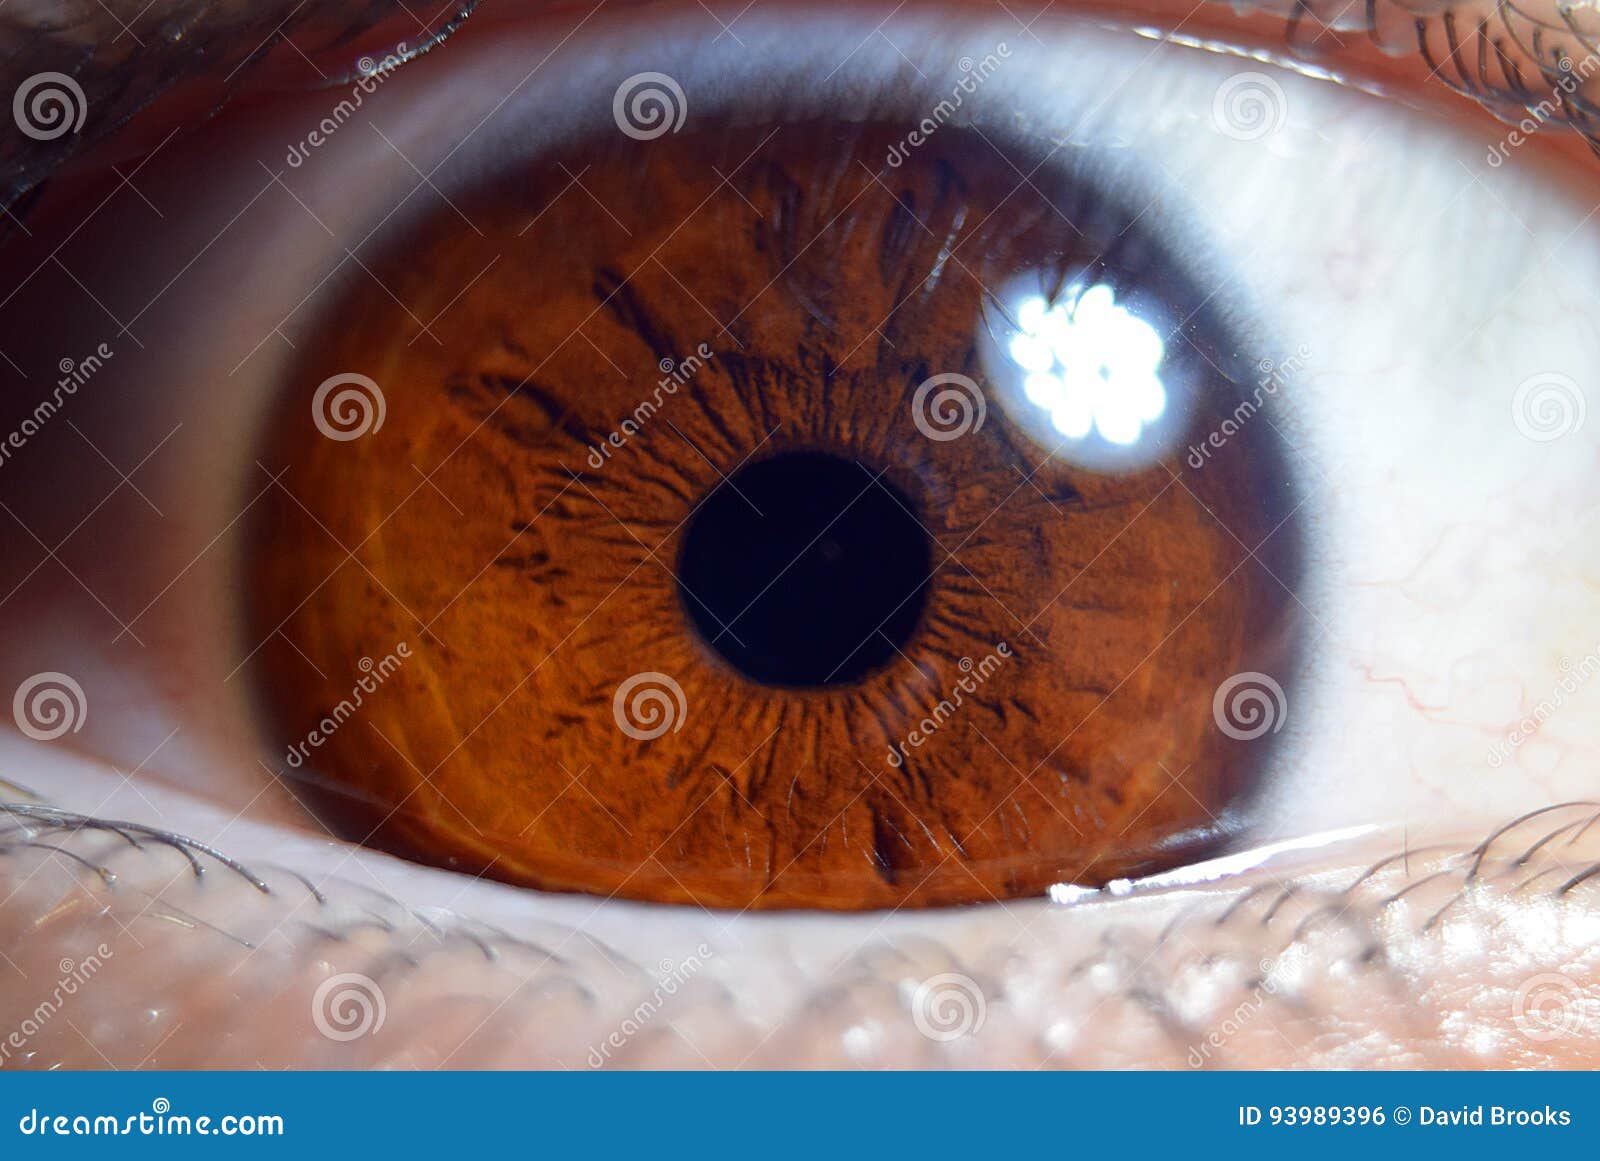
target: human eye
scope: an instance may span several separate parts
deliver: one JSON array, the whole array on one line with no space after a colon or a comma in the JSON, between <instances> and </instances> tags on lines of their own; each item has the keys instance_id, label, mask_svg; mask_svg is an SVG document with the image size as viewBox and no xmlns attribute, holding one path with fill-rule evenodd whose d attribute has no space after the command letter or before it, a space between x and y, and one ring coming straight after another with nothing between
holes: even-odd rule
<instances>
[{"instance_id":1,"label":"human eye","mask_svg":"<svg viewBox=\"0 0 1600 1161\"><path fill-rule=\"evenodd\" d=\"M1553 96L1540 121L1574 120L1597 63L1580 43L1479 33L1470 61L1444 24L1375 17L1370 38L1406 54L1381 67L1296 21L1267 40L1209 9L1188 20L1132 11L1115 23L934 3L847 12L798 4L729 13L666 4L476 15L435 49L427 27L275 43L270 70L204 125L158 101L12 204L0 314L10 428L0 468L9 783L0 948L28 982L92 955L117 986L82 991L94 1036L45 1023L5 1053L5 1066L950 1063L1165 1066L1576 1061L1593 988L1579 953L1592 920L1594 600L1586 369L1594 364L1592 170L1565 137L1494 125L1400 76L1405 58L1504 108ZM13 118L46 117L34 86Z\"/></svg>"}]
</instances>

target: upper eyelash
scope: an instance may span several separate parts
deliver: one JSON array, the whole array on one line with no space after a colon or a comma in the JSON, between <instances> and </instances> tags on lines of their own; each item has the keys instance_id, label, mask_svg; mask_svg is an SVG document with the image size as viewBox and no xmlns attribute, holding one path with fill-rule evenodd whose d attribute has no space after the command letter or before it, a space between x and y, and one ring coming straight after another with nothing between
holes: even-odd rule
<instances>
[{"instance_id":1,"label":"upper eyelash","mask_svg":"<svg viewBox=\"0 0 1600 1161\"><path fill-rule=\"evenodd\" d=\"M61 162L111 133L180 80L231 65L224 88L229 90L283 38L299 37L296 47L309 58L381 27L403 4L372 0L357 14L325 27L326 10L300 5L284 17L256 6L253 19L226 23L234 8L196 2L187 13L177 0L162 22L148 21L160 33L132 59L125 54L126 28L108 7L85 8L80 24L43 28L14 21L0 28L0 44L5 44L7 88L42 73L64 73L78 82L98 111L84 133L44 140L10 134L0 152L0 214L6 216L0 243L18 226L14 212ZM1321 49L1355 31L1386 51L1382 33L1409 17L1408 34L1429 74L1503 118L1530 117L1572 127L1600 155L1600 110L1569 83L1573 60L1600 59L1600 40L1582 34L1564 7L1557 5L1557 19L1542 19L1515 0L1495 0L1489 12L1466 22L1457 17L1465 5L1445 5L1430 13L1397 0L1363 0L1359 24L1335 27L1351 17L1352 0L1260 0L1261 12L1286 7L1284 38L1294 50ZM475 10L478 0L462 0L441 12L439 26L404 29L402 62L416 58L447 40ZM347 68L323 79L325 85L345 84L351 74ZM1532 75L1543 81L1543 92L1531 83Z\"/></svg>"}]
</instances>

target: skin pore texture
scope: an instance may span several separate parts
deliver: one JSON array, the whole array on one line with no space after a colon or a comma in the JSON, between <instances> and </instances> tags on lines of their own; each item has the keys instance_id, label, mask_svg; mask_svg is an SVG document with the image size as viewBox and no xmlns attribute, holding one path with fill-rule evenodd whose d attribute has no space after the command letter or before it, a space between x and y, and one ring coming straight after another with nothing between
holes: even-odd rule
<instances>
[{"instance_id":1,"label":"skin pore texture","mask_svg":"<svg viewBox=\"0 0 1600 1161\"><path fill-rule=\"evenodd\" d=\"M485 123L482 140L509 147L566 131L555 111L538 127L496 104L547 53L563 70L522 93L546 110L595 107L605 127L616 79L653 66L688 80L688 56L621 49L630 16L595 22L558 56L580 14L502 50L469 22L451 45L399 70L370 102L381 131L350 121L290 175L281 158L345 91L288 94L267 128L264 106L162 146L157 163L48 199L6 259L7 292L29 274L27 294L1 308L0 348L31 374L13 390L32 406L62 358L115 350L62 415L6 463L5 690L45 671L70 673L87 692L84 728L47 742L7 732L0 767L20 806L0 836L0 1067L946 1066L1582 1066L1596 1039L1597 825L1591 825L1600 734L1588 681L1599 620L1589 494L1597 424L1544 443L1518 431L1509 405L1517 385L1540 373L1579 374L1597 341L1587 322L1595 244L1581 174L1514 178L1497 167L1468 180L1502 130L1418 127L1396 138L1385 103L1283 72L1289 125L1263 149L1211 129L1212 94L1244 62L1119 35L1137 74L1195 113L1159 156L1208 209L1221 255L1246 238L1312 272L1264 309L1263 330L1309 347L1301 375L1323 389L1270 416L1316 487L1314 577L1296 591L1324 649L1289 688L1283 772L1264 807L1258 842L1290 845L1163 881L949 910L771 915L542 893L407 863L327 836L262 760L245 687L259 637L237 634L234 519L274 482L254 438L274 381L334 292L379 285L359 261L328 268L384 217L396 231L494 163L437 145ZM1361 142L1381 170L1397 140L1444 178L1306 194L1319 161ZM1025 63L992 81L996 108L1048 81L1046 47L988 8L970 43L1009 42ZM857 13L853 37L792 45L792 69L836 67L877 21ZM1206 197L1229 187L1196 160L1220 149L1224 165L1264 164L1263 196ZM932 44L908 116L947 86L951 45ZM754 58L774 41L755 13L721 49ZM451 288L412 324L419 344L453 324ZM843 71L851 101L874 88L866 59ZM1388 226L1372 198L1431 209ZM1581 191L1540 200L1522 180ZM433 464L399 465L425 493ZM8 314L47 297L71 310ZM1190 208L1164 185L1173 228ZM693 37L718 36L702 13ZM1208 9L1206 36L1228 27ZM690 101L717 101L710 81Z\"/></svg>"}]
</instances>

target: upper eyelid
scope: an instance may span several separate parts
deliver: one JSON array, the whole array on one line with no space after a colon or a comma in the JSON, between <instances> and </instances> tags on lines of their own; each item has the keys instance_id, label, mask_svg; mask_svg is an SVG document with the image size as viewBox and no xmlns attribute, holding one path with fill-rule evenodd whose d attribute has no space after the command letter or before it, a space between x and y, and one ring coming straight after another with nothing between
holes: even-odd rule
<instances>
[{"instance_id":1,"label":"upper eyelid","mask_svg":"<svg viewBox=\"0 0 1600 1161\"><path fill-rule=\"evenodd\" d=\"M321 51L335 52L370 34L415 51L443 41L474 11L479 0L461 0L427 25L399 0L347 0L338 7L269 0L243 16L249 0L230 6L199 0L171 0L136 17L143 35L105 4L86 8L78 25L45 25L45 5L0 26L6 88L12 91L38 73L63 73L76 79L97 114L83 132L45 140L9 133L0 149L0 212L6 213L71 156L113 134L126 120L175 85L228 70L212 103L220 107L242 80L282 51L283 41L330 84L340 82L312 60ZM1211 0L1195 11L1187 0L1086 0L1085 6L1129 23L1156 17L1162 28L1284 40L1293 55L1325 56L1334 64L1345 61L1398 84L1443 83L1501 117L1521 114L1573 128L1590 148L1600 152L1600 109L1584 95L1584 84L1600 72L1600 28L1586 33L1560 0L1483 0L1462 4L1415 0L1263 0L1241 16L1224 0ZM517 0L520 11L558 10L564 0ZM1027 13L1016 18L1020 33L1032 34ZM977 0L953 0L952 8L976 6ZM616 9L648 1L619 0Z\"/></svg>"}]
</instances>

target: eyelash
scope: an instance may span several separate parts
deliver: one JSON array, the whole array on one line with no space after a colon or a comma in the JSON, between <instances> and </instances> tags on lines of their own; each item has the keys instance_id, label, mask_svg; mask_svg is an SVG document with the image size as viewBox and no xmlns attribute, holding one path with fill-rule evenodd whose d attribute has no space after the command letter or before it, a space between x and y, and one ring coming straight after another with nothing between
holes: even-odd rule
<instances>
[{"instance_id":1,"label":"eyelash","mask_svg":"<svg viewBox=\"0 0 1600 1161\"><path fill-rule=\"evenodd\" d=\"M356 80L349 43L365 38L375 45L373 57L396 51L407 61L422 57L464 28L497 18L492 14L471 22L479 0L457 0L431 28L397 3L387 14L379 7L362 23L283 1L287 14L253 5L254 22L211 28L202 17L181 28L163 23L148 44L105 7L83 9L78 25L51 28L54 35L30 35L7 59L8 88L15 89L23 78L44 74L72 76L98 114L79 137L13 140L0 202L8 231L17 227L16 211L54 167L97 142L180 82L207 72L224 74L227 93L285 82L307 65L317 73L316 85L335 86ZM1458 33L1455 6L1444 4L1431 16L1407 6L1368 0L1354 29L1349 5L1328 5L1336 24L1324 24L1318 5L1293 3L1275 32L1290 47L1289 66L1299 56L1349 55L1370 72L1393 73L1391 51L1413 47L1427 73L1484 106L1513 117L1522 114L1569 125L1593 147L1600 148L1600 127L1588 102L1573 91L1563 62L1596 60L1597 45L1583 39L1571 22L1541 21L1506 0L1494 0L1490 14L1475 21L1465 44ZM1273 22L1270 0L1242 17L1189 12L1184 25L1213 26L1232 40ZM137 42L141 48L141 76L130 83L122 48ZM1347 37L1354 30L1384 54L1372 60L1354 48ZM1523 77L1525 68L1545 81L1543 91ZM159 11L141 24L146 35L163 14ZM82 54L85 45L100 46L88 58ZM1265 44L1272 29L1262 27L1260 39Z\"/></svg>"},{"instance_id":2,"label":"eyelash","mask_svg":"<svg viewBox=\"0 0 1600 1161\"><path fill-rule=\"evenodd\" d=\"M1565 941L1581 940L1600 862L1572 863L1595 852L1600 808L1591 801L1541 809L1497 827L1477 844L1402 849L1348 878L1256 871L1225 893L1179 905L1158 932L1117 916L1163 905L1163 893L1136 890L1103 913L1111 919L1092 951L1059 957L1051 926L1099 911L1094 905L1014 910L1013 925L1041 929L1027 945L1016 941L1002 963L962 957L960 926L924 928L913 940L886 932L815 978L782 1024L805 1029L824 1060L872 1053L851 1038L863 1019L891 1017L877 1050L905 1064L939 1062L938 1035L910 1036L911 1019L935 1020L912 993L934 980L988 1015L989 1031L968 1018L966 1054L1014 1052L1012 1063L1103 1066L1119 1058L1201 1069L1234 1065L1257 1014L1298 1065L1336 1064L1307 1041L1307 1014L1338 1018L1340 994L1404 997L1410 1023L1386 1041L1361 1046L1369 1061L1464 1051L1483 1058L1514 1056L1518 1032L1537 1042L1545 1025L1509 1019L1539 982L1566 977L1526 976L1523 954L1551 955ZM597 1067L648 1061L659 1048L623 1018L670 1005L675 1024L703 1011L713 1021L715 1045L749 1063L795 1063L790 1047L759 1017L748 1019L725 958L736 954L740 936L727 930L647 966L560 924L521 937L447 915L424 916L335 879L317 887L297 873L221 864L270 909L262 913L201 887L211 852L176 835L34 806L5 808L19 826L0 827L0 857L29 889L7 914L42 914L60 892L88 893L105 912L168 918L191 939L223 938L240 961L229 976L242 1002L298 994L292 982L307 951L329 958L367 999L410 1015L421 999L411 982L434 967L476 981L501 1026L514 1030L525 1011L501 1008L516 995L529 1005L569 996L582 1018L545 1014L542 1037L523 1038L515 1063ZM1496 1017L1482 1026L1449 1024L1451 1001L1427 997L1422 981L1491 934L1496 960L1475 989ZM169 985L181 990L187 970L214 970L215 962L203 956L173 961ZM451 1056L470 1067L470 1043L486 1026L473 1014ZM1497 910L1505 900L1519 900L1519 923L1501 924ZM1117 1037L1097 1040L1095 1019L1120 1023ZM593 1038L620 1023L626 1034L614 1047ZM13 956L34 966L25 940L6 944ZM161 852L176 853L187 876L163 867ZM164 1003L160 992L141 997L155 1011ZM114 953L102 943L95 968ZM1564 917L1578 926L1557 938ZM1484 1034L1513 1043L1486 1045Z\"/></svg>"},{"instance_id":3,"label":"eyelash","mask_svg":"<svg viewBox=\"0 0 1600 1161\"><path fill-rule=\"evenodd\" d=\"M484 156L470 164L463 161L458 176L464 180L475 177L481 177L484 172L503 163L505 158L494 149L485 149ZM1146 175L1139 171L1136 162L1128 160L1125 179L1130 190L1139 191L1141 195L1139 201L1143 201L1143 192L1138 184ZM519 138L518 131L512 130L498 144L515 146ZM1174 212L1171 227L1174 233L1180 232L1183 220L1181 212ZM919 93L901 94L900 98L907 107L916 103ZM1104 174L1096 174L1097 178L1114 184L1115 179ZM1205 261L1207 256L1202 254L1192 259L1197 266ZM318 102L311 102L306 107L315 107ZM364 277L360 272L355 272L355 278ZM779 103L783 102L780 97L774 99Z\"/></svg>"}]
</instances>

